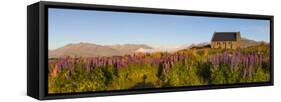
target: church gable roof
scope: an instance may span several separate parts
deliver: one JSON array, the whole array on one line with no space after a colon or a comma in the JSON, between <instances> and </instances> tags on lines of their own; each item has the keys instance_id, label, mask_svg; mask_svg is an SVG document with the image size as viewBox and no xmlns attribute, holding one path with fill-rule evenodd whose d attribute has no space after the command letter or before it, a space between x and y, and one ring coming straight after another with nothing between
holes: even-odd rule
<instances>
[{"instance_id":1,"label":"church gable roof","mask_svg":"<svg viewBox=\"0 0 281 102\"><path fill-rule=\"evenodd\" d=\"M237 39L237 32L215 32L211 41L237 41L238 37Z\"/></svg>"}]
</instances>

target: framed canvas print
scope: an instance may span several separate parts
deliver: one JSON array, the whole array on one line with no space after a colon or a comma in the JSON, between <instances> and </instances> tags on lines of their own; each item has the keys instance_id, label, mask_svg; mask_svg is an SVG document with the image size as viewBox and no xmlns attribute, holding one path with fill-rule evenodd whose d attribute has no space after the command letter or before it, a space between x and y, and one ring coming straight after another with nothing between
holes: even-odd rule
<instances>
[{"instance_id":1,"label":"framed canvas print","mask_svg":"<svg viewBox=\"0 0 281 102\"><path fill-rule=\"evenodd\" d=\"M46 99L69 98L115 95L147 93L213 89L245 87L262 86L266 86L273 85L273 16L267 15L240 14L166 9L147 8L116 6L51 2L41 1L27 7L28 15L28 38L27 95L41 100Z\"/></svg>"}]
</instances>

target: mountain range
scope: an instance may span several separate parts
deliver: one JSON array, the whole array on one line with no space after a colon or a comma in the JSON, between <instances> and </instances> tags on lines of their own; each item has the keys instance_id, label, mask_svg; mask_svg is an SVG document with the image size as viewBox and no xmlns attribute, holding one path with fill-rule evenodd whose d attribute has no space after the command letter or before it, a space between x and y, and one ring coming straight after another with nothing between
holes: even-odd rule
<instances>
[{"instance_id":1,"label":"mountain range","mask_svg":"<svg viewBox=\"0 0 281 102\"><path fill-rule=\"evenodd\" d=\"M115 45L99 45L91 43L79 43L75 44L69 44L65 46L53 50L49 50L49 58L54 58L66 56L79 56L83 57L102 56L120 56L122 55L134 53L137 50L141 48L144 49L152 49L151 47L143 44L133 44Z\"/></svg>"},{"instance_id":2,"label":"mountain range","mask_svg":"<svg viewBox=\"0 0 281 102\"><path fill-rule=\"evenodd\" d=\"M195 44L187 45L189 44L178 46L156 46L141 44L134 44L114 45L101 45L90 43L83 43L69 44L59 48L53 50L49 50L49 58L56 58L66 56L79 56L84 57L103 56L121 56L127 54L132 54L138 52L146 53L159 52L175 52L179 50L193 48L204 46L211 44L209 42L205 42L203 43ZM243 37L241 43L240 47L244 48L245 47L253 46L261 43L263 42L251 40L244 38Z\"/></svg>"}]
</instances>

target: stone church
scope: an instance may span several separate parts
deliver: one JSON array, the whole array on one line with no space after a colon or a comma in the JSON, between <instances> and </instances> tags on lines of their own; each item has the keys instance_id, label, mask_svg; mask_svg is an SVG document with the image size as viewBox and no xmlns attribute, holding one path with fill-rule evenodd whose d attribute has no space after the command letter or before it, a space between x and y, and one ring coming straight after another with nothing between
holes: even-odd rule
<instances>
[{"instance_id":1,"label":"stone church","mask_svg":"<svg viewBox=\"0 0 281 102\"><path fill-rule=\"evenodd\" d=\"M211 40L211 48L215 48L230 49L235 49L239 47L241 40L240 32L214 32L213 36Z\"/></svg>"}]
</instances>

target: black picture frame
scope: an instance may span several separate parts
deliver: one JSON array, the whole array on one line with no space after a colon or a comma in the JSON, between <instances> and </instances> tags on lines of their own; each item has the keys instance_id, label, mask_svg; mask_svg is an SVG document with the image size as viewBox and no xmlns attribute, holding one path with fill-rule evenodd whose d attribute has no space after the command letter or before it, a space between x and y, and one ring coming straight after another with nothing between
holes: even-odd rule
<instances>
[{"instance_id":1,"label":"black picture frame","mask_svg":"<svg viewBox=\"0 0 281 102\"><path fill-rule=\"evenodd\" d=\"M27 95L40 100L52 99L71 98L91 97L100 96L120 95L133 94L155 93L164 92L182 91L199 90L213 89L236 88L246 87L263 86L272 86L274 83L274 73L273 69L274 65L274 60L273 32L274 34L273 19L274 17L271 15L262 15L246 14L228 13L214 12L196 11L165 9L149 8L133 7L102 5L85 4L75 3L49 2L45 1L41 1L36 3L32 4L27 7L27 70ZM76 93L62 94L48 94L47 90L48 90L48 41L48 8L55 8L78 9L110 11L125 12L146 13L158 14L177 15L199 16L214 17L236 18L251 19L255 19L270 20L270 82L264 82L246 83L240 84L218 85L199 86L181 87L168 88L154 89L141 89L127 90L113 91L91 92Z\"/></svg>"}]
</instances>

